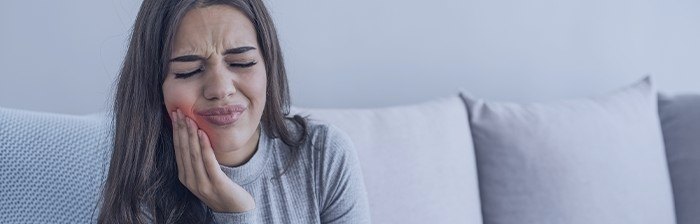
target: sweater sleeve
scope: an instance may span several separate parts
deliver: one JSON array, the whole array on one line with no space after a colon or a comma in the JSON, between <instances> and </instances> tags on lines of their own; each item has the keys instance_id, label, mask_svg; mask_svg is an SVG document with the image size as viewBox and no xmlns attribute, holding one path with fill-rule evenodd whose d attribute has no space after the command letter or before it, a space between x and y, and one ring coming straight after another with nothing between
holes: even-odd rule
<instances>
[{"instance_id":1,"label":"sweater sleeve","mask_svg":"<svg viewBox=\"0 0 700 224\"><path fill-rule=\"evenodd\" d=\"M319 163L319 177L320 209L321 223L328 224L363 223L371 223L367 195L361 170L353 144L349 136L333 125L329 125L326 133L324 149L318 149Z\"/></svg>"},{"instance_id":2,"label":"sweater sleeve","mask_svg":"<svg viewBox=\"0 0 700 224\"><path fill-rule=\"evenodd\" d=\"M242 212L238 213L212 212L213 218L214 223L219 224L227 224L231 223L240 224L250 224L255 223L253 219L254 218L253 213L254 209L250 211ZM154 223L154 219L150 211L146 207L142 205L140 209L144 216L146 223Z\"/></svg>"},{"instance_id":3,"label":"sweater sleeve","mask_svg":"<svg viewBox=\"0 0 700 224\"><path fill-rule=\"evenodd\" d=\"M214 222L218 224L249 224L256 223L253 218L254 218L253 213L254 209L250 211L242 212L235 212L231 213L225 212L214 212L212 211Z\"/></svg>"}]
</instances>

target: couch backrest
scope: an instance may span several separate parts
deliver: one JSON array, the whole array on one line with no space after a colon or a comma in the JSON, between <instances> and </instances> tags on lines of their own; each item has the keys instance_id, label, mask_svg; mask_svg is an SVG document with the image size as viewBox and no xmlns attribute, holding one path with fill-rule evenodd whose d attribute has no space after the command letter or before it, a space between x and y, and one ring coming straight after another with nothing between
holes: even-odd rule
<instances>
[{"instance_id":1,"label":"couch backrest","mask_svg":"<svg viewBox=\"0 0 700 224\"><path fill-rule=\"evenodd\" d=\"M675 96L668 94L660 94L659 99L659 111L665 143L666 153L672 185L674 193L677 222L679 224L695 224L700 223L700 94L688 94Z\"/></svg>"},{"instance_id":2,"label":"couch backrest","mask_svg":"<svg viewBox=\"0 0 700 224\"><path fill-rule=\"evenodd\" d=\"M476 169L467 116L464 106L458 99L452 98L420 104L391 108L351 110L294 109L309 114L314 119L323 119L343 129L354 141L363 170L372 209L372 218L375 223L422 223L426 220L441 221L452 223L481 223L479 192L477 188ZM108 169L111 141L110 129L105 114L95 114L88 116L76 116L0 108L0 223L85 223L94 221L99 193ZM674 194L678 224L700 223L700 177L700 95L664 96L659 97L659 110Z\"/></svg>"}]
</instances>

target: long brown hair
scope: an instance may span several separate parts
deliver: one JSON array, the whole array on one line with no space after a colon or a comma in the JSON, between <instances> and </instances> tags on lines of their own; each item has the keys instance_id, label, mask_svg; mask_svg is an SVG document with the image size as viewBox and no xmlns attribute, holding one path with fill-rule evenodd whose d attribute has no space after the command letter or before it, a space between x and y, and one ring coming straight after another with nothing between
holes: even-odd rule
<instances>
[{"instance_id":1,"label":"long brown hair","mask_svg":"<svg viewBox=\"0 0 700 224\"><path fill-rule=\"evenodd\" d=\"M142 4L134 24L127 52L117 80L116 91L112 114L113 148L108 175L105 182L100 203L98 223L143 223L147 220L141 210L143 205L151 215L155 223L211 223L211 211L179 181L173 146L171 122L163 100L162 87L167 71L167 63L175 33L181 19L187 11L194 8L222 4L237 8L253 22L267 73L267 84L266 103L261 119L261 124L270 138L279 138L292 148L298 148L307 137L307 127L306 118L296 115L288 117L290 100L285 69L276 31L269 13L261 0L145 0ZM302 134L294 137L292 128L300 128ZM288 119L293 121L291 126L287 124Z\"/></svg>"}]
</instances>

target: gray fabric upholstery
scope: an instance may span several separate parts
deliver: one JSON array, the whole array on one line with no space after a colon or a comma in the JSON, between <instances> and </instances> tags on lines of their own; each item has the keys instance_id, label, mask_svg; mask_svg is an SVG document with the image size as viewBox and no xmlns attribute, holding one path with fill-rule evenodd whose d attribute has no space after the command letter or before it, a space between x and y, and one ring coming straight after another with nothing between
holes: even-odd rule
<instances>
[{"instance_id":1,"label":"gray fabric upholstery","mask_svg":"<svg viewBox=\"0 0 700 224\"><path fill-rule=\"evenodd\" d=\"M674 193L676 211L678 224L696 224L700 223L700 94L692 95L691 94L674 96L665 94L660 94L659 99L659 113L662 125L670 174Z\"/></svg>"},{"instance_id":2,"label":"gray fabric upholstery","mask_svg":"<svg viewBox=\"0 0 700 224\"><path fill-rule=\"evenodd\" d=\"M102 182L106 173L110 140L102 115L79 116L61 115L4 108L0 108L0 223L92 223L98 211L95 211Z\"/></svg>"}]
</instances>

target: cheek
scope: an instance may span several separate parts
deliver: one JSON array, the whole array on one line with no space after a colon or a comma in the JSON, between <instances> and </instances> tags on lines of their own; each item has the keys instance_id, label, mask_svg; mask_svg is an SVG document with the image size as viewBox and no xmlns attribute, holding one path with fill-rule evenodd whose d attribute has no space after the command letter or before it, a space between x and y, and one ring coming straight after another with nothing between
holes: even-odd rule
<instances>
[{"instance_id":1,"label":"cheek","mask_svg":"<svg viewBox=\"0 0 700 224\"><path fill-rule=\"evenodd\" d=\"M263 104L258 106L263 106L265 102L266 98L267 84L267 79L265 70L263 69L260 74L257 74L254 78L250 80L249 91L251 95L252 100L256 101L256 103Z\"/></svg>"},{"instance_id":2,"label":"cheek","mask_svg":"<svg viewBox=\"0 0 700 224\"><path fill-rule=\"evenodd\" d=\"M251 109L250 112L261 113L266 101L267 79L265 69L260 69L253 72L242 75L237 87L239 93L249 101Z\"/></svg>"},{"instance_id":3,"label":"cheek","mask_svg":"<svg viewBox=\"0 0 700 224\"><path fill-rule=\"evenodd\" d=\"M193 106L196 100L193 88L187 86L181 85L177 85L166 81L163 85L163 92L164 102L168 112L172 112L179 108L186 116L192 117L193 113Z\"/></svg>"}]
</instances>

